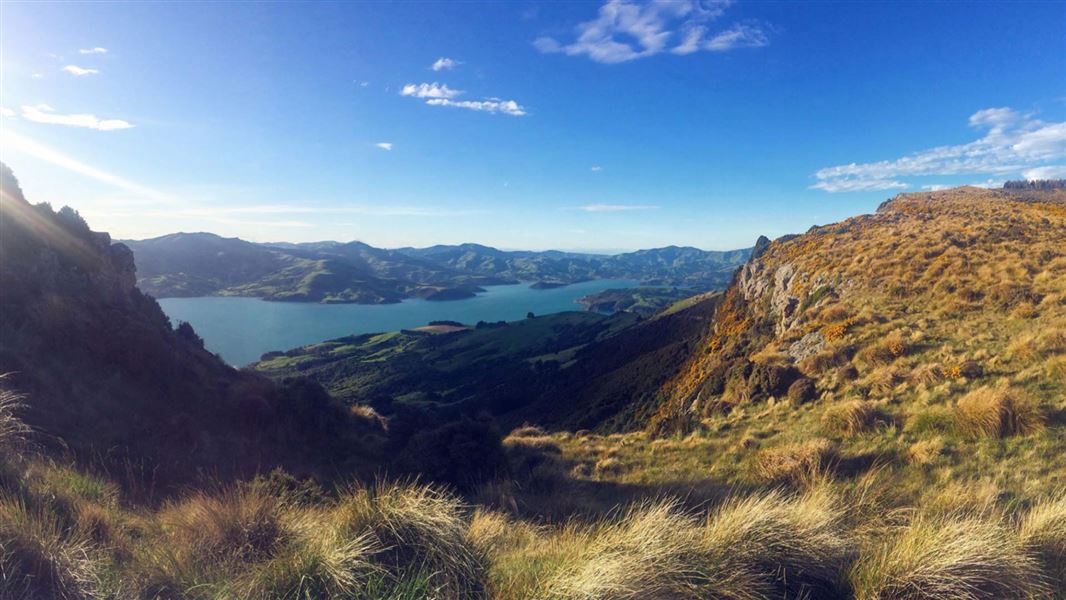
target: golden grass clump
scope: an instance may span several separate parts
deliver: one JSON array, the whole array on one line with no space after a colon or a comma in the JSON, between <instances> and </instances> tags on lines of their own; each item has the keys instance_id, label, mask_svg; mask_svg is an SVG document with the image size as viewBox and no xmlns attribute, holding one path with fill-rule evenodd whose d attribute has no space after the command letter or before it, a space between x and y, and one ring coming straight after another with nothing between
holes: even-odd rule
<instances>
[{"instance_id":1,"label":"golden grass clump","mask_svg":"<svg viewBox=\"0 0 1066 600\"><path fill-rule=\"evenodd\" d=\"M1033 506L1021 521L1019 532L1022 542L1037 553L1044 565L1047 572L1052 576L1058 589L1066 591L1066 494L1060 492L1057 496L1045 499Z\"/></svg>"},{"instance_id":2,"label":"golden grass clump","mask_svg":"<svg viewBox=\"0 0 1066 600\"><path fill-rule=\"evenodd\" d=\"M766 482L789 483L803 486L813 481L820 475L831 468L837 457L837 446L832 442L823 438L815 438L805 442L769 448L761 451L756 455L755 471L758 478Z\"/></svg>"},{"instance_id":3,"label":"golden grass clump","mask_svg":"<svg viewBox=\"0 0 1066 600\"><path fill-rule=\"evenodd\" d=\"M596 462L594 467L593 472L596 477L608 477L620 475L624 470L624 464L616 458L610 457L600 459Z\"/></svg>"},{"instance_id":4,"label":"golden grass clump","mask_svg":"<svg viewBox=\"0 0 1066 600\"><path fill-rule=\"evenodd\" d=\"M701 599L705 598L762 599L803 596L834 590L851 551L843 525L843 513L834 496L823 490L814 490L795 498L776 491L728 501L712 512L704 523L680 509L676 501L667 500L639 505L629 510L619 520L600 526L570 564L563 565L549 585L550 597L614 600L653 598Z\"/></svg>"},{"instance_id":5,"label":"golden grass clump","mask_svg":"<svg viewBox=\"0 0 1066 600\"><path fill-rule=\"evenodd\" d=\"M822 419L822 425L830 433L843 436L853 436L871 430L877 425L886 421L885 416L877 404L871 401L855 400L842 403L827 409L824 413Z\"/></svg>"},{"instance_id":6,"label":"golden grass clump","mask_svg":"<svg viewBox=\"0 0 1066 600\"><path fill-rule=\"evenodd\" d=\"M852 570L851 577L855 597L861 600L984 600L1040 597L1048 592L1038 562L1014 533L1000 521L985 517L963 514L951 514L940 516L918 516L875 550L860 558Z\"/></svg>"},{"instance_id":7,"label":"golden grass clump","mask_svg":"<svg viewBox=\"0 0 1066 600\"><path fill-rule=\"evenodd\" d=\"M971 391L960 399L956 405L954 413L956 430L960 433L973 437L1005 437L1015 435L1029 435L1044 429L1046 417L1043 410L1031 397L1022 390L1003 386L994 387L984 386Z\"/></svg>"},{"instance_id":8,"label":"golden grass clump","mask_svg":"<svg viewBox=\"0 0 1066 600\"><path fill-rule=\"evenodd\" d=\"M467 524L463 517L463 506L457 498L436 488L410 483L379 483L373 486L351 488L342 498L331 516L342 540L368 536L374 545L383 549L375 555L374 560L398 580L414 577L429 577L428 586L444 597L467 597L479 593L485 582L485 560L467 538Z\"/></svg>"},{"instance_id":9,"label":"golden grass clump","mask_svg":"<svg viewBox=\"0 0 1066 600\"><path fill-rule=\"evenodd\" d=\"M50 507L27 504L23 499L4 494L0 498L0 598L53 598L63 600L75 600L95 598L99 580L99 562L90 554L91 546L79 533L64 525Z\"/></svg>"},{"instance_id":10,"label":"golden grass clump","mask_svg":"<svg viewBox=\"0 0 1066 600\"><path fill-rule=\"evenodd\" d=\"M936 437L917 441L908 448L907 457L911 464L920 465L927 465L934 462L946 453L947 446L943 438L938 436Z\"/></svg>"}]
</instances>

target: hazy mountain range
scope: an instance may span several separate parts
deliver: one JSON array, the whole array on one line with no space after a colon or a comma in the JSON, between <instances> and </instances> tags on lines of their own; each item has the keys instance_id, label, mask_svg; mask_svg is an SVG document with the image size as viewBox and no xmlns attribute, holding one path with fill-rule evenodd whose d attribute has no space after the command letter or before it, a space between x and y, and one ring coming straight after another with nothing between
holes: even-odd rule
<instances>
[{"instance_id":1,"label":"hazy mountain range","mask_svg":"<svg viewBox=\"0 0 1066 600\"><path fill-rule=\"evenodd\" d=\"M506 251L476 244L440 245L423 248L380 249L360 242L256 243L204 233L177 233L152 239L123 242L134 251L139 288L156 297L184 297L214 295L251 296L271 300L334 303L389 303L412 297L447 300L473 296L485 285L531 282L537 287L552 287L592 279L634 279L646 285L678 286L700 291L725 287L734 269L750 256L750 249L711 251L675 246L614 255L585 254L556 251Z\"/></svg>"}]
</instances>

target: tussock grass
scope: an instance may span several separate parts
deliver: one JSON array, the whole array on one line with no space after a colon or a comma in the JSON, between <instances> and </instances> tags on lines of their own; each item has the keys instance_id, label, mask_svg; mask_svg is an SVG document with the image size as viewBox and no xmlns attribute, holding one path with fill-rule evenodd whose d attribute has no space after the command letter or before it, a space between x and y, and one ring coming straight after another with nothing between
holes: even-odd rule
<instances>
[{"instance_id":1,"label":"tussock grass","mask_svg":"<svg viewBox=\"0 0 1066 600\"><path fill-rule=\"evenodd\" d=\"M457 498L436 488L410 483L380 483L373 486L357 486L347 491L332 516L341 537L347 539L367 536L383 550L375 556L375 561L389 571L398 580L429 574L427 585L446 597L471 597L481 593L486 579L485 558L467 538L467 523L463 517L464 507Z\"/></svg>"},{"instance_id":2,"label":"tussock grass","mask_svg":"<svg viewBox=\"0 0 1066 600\"><path fill-rule=\"evenodd\" d=\"M0 451L9 452L14 452L21 448L30 432L29 427L17 416L17 412L22 408L23 396L7 389L0 389ZM0 375L0 383L6 376Z\"/></svg>"},{"instance_id":3,"label":"tussock grass","mask_svg":"<svg viewBox=\"0 0 1066 600\"><path fill-rule=\"evenodd\" d=\"M728 501L715 510L703 521L682 510L675 500L663 500L633 506L616 521L598 527L571 566L561 569L548 588L550 597L573 599L702 598L763 599L831 593L837 589L842 567L848 561L850 545L843 526L843 514L834 496L822 489L792 498L778 491Z\"/></svg>"},{"instance_id":4,"label":"tussock grass","mask_svg":"<svg viewBox=\"0 0 1066 600\"><path fill-rule=\"evenodd\" d=\"M53 598L65 600L93 599L99 583L100 561L91 554L91 544L76 531L66 526L54 512L43 506L34 506L19 498L5 494L0 496L0 598Z\"/></svg>"},{"instance_id":5,"label":"tussock grass","mask_svg":"<svg viewBox=\"0 0 1066 600\"><path fill-rule=\"evenodd\" d=\"M847 436L853 436L870 430L887 419L877 404L871 401L856 400L843 403L829 408L823 413L822 420L823 427L832 434Z\"/></svg>"},{"instance_id":6,"label":"tussock grass","mask_svg":"<svg viewBox=\"0 0 1066 600\"><path fill-rule=\"evenodd\" d=\"M1001 386L997 387L984 386L976 389L960 398L955 408L955 421L957 432L973 437L1005 437L1013 435L1028 435L1043 430L1046 418L1044 412L1038 404L1023 390Z\"/></svg>"},{"instance_id":7,"label":"tussock grass","mask_svg":"<svg viewBox=\"0 0 1066 600\"><path fill-rule=\"evenodd\" d=\"M756 456L755 473L762 481L773 483L789 483L802 486L811 483L832 466L838 457L836 444L824 438L815 438L805 442L766 449L759 452Z\"/></svg>"},{"instance_id":8,"label":"tussock grass","mask_svg":"<svg viewBox=\"0 0 1066 600\"><path fill-rule=\"evenodd\" d=\"M1055 496L1044 499L1031 508L1022 520L1019 529L1020 538L1023 543L1038 554L1053 582L1055 588L1062 592L1066 592L1066 493L1061 492Z\"/></svg>"},{"instance_id":9,"label":"tussock grass","mask_svg":"<svg viewBox=\"0 0 1066 600\"><path fill-rule=\"evenodd\" d=\"M983 600L1039 597L1049 592L1037 561L1013 532L1000 521L984 517L962 514L941 516L918 516L885 541L880 547L860 559L850 573L856 599L864 600Z\"/></svg>"}]
</instances>

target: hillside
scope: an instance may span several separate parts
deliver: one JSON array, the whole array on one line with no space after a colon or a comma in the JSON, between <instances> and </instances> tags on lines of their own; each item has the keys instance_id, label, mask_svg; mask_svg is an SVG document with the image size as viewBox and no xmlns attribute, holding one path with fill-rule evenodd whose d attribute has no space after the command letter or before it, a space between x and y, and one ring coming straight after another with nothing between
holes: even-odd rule
<instances>
[{"instance_id":1,"label":"hillside","mask_svg":"<svg viewBox=\"0 0 1066 600\"><path fill-rule=\"evenodd\" d=\"M358 436L372 431L312 383L297 380L276 384L252 373L235 370L205 350L191 326L173 327L154 300L137 290L132 252L122 244L112 244L107 233L93 232L75 211L65 207L57 212L47 205L29 205L10 170L0 163L3 190L0 209L0 359L0 373L10 373L5 384L32 397L23 418L47 448L71 455L84 464L116 473L149 470L155 473L150 485L162 489L186 484L208 473L230 477L282 465L303 474L365 469L365 452Z\"/></svg>"},{"instance_id":2,"label":"hillside","mask_svg":"<svg viewBox=\"0 0 1066 600\"><path fill-rule=\"evenodd\" d=\"M209 295L251 296L280 301L387 303L413 297L441 300L468 298L482 290L481 286L529 281L539 286L555 286L593 279L637 279L652 285L678 285L702 291L724 287L734 268L749 256L749 250L718 252L672 247L611 256L557 252L504 251L474 244L422 248L379 249L359 242L323 242L292 244L257 244L207 233L178 233L151 239L123 242L134 251L138 274L138 286L153 297L183 297Z\"/></svg>"},{"instance_id":3,"label":"hillside","mask_svg":"<svg viewBox=\"0 0 1066 600\"><path fill-rule=\"evenodd\" d=\"M481 323L464 328L447 326L408 331L352 336L267 355L250 367L278 380L297 375L319 382L341 401L371 405L386 417L409 407L435 411L444 417L488 411L504 423L516 425L525 420L575 429L600 425L608 419L624 423L634 405L633 398L652 393L673 374L689 347L705 330L716 299L712 296L699 299L671 314L646 320L628 311L609 316L592 313L566 312L507 323Z\"/></svg>"}]
</instances>

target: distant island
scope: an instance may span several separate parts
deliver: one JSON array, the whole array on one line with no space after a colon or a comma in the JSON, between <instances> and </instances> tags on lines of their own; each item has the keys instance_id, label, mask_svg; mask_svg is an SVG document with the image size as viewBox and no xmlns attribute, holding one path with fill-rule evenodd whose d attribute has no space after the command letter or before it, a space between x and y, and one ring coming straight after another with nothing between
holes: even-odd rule
<instances>
[{"instance_id":1,"label":"distant island","mask_svg":"<svg viewBox=\"0 0 1066 600\"><path fill-rule=\"evenodd\" d=\"M138 287L154 297L240 296L292 302L383 304L414 298L442 301L470 298L483 291L485 286L529 282L534 289L550 289L596 279L631 279L646 285L685 288L696 292L725 288L734 270L751 255L751 249L711 251L675 246L611 255L549 251L506 251L476 244L440 245L423 248L380 249L360 242L255 243L208 233L176 233L156 238L123 242L134 252Z\"/></svg>"}]
</instances>

